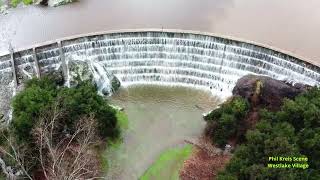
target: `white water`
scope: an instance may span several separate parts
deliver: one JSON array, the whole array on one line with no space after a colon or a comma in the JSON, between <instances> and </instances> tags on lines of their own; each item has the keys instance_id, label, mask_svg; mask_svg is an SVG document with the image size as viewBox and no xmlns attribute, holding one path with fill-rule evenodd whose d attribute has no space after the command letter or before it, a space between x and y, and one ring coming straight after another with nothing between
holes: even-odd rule
<instances>
[{"instance_id":1,"label":"white water","mask_svg":"<svg viewBox=\"0 0 320 180\"><path fill-rule=\"evenodd\" d=\"M37 75L35 56L37 57L39 68L42 75L55 71L63 71L67 86L72 85L76 76L80 75L81 80L92 79L97 85L101 94L109 94L113 92L111 80L114 76L118 78L122 86L128 86L138 84L154 84L170 86L185 86L207 90L221 97L228 97L239 78L248 74L256 74L268 76L276 79L313 85L318 85L320 81L319 68L304 62L298 59L276 51L250 44L212 36L177 32L149 31L151 32L131 32L104 34L61 41L61 51L57 43L36 47L36 56L32 50L25 50L14 54L15 68L17 76L18 85L22 85L25 80ZM0 57L0 81L1 89L0 94L4 95L11 91L8 85L13 80L10 55ZM66 73L61 69L67 69ZM66 63L62 63L63 58Z\"/></svg>"},{"instance_id":2,"label":"white water","mask_svg":"<svg viewBox=\"0 0 320 180\"><path fill-rule=\"evenodd\" d=\"M114 75L120 79L123 86L127 86L135 84L153 84L172 85L193 86L197 88L210 89L213 93L217 93L224 96L229 96L237 80L241 77L247 74L258 74L270 76L277 79L285 79L289 81L301 82L313 85L317 84L320 79L319 73L306 68L303 64L296 64L294 58L269 50L253 46L245 43L231 42L227 40L205 36L188 34L153 32L147 33L131 33L115 34L86 38L68 42L63 48L66 55L75 55L81 59L85 59L96 64L99 69L107 70L107 72ZM109 82L109 77L104 78Z\"/></svg>"}]
</instances>

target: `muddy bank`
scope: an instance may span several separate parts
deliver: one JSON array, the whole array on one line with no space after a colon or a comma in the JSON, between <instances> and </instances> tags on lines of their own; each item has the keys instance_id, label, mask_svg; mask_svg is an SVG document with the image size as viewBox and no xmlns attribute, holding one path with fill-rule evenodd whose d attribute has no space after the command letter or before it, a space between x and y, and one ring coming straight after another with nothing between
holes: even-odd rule
<instances>
[{"instance_id":1,"label":"muddy bank","mask_svg":"<svg viewBox=\"0 0 320 180\"><path fill-rule=\"evenodd\" d=\"M197 179L206 180L211 180L215 178L218 172L222 170L231 158L231 154L223 151L213 146L208 138L203 137L194 143L188 142L194 144L194 149L192 154L184 163L183 167L180 172L180 180L193 180Z\"/></svg>"}]
</instances>

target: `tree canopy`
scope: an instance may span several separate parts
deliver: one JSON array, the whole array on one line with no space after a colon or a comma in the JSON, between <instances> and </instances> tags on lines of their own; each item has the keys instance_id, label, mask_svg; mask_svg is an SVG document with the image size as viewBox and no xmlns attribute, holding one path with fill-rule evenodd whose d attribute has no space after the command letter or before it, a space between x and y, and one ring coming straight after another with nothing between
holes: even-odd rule
<instances>
[{"instance_id":1,"label":"tree canopy","mask_svg":"<svg viewBox=\"0 0 320 180\"><path fill-rule=\"evenodd\" d=\"M97 88L89 82L82 82L72 88L61 87L53 78L47 77L40 79L33 79L27 82L24 90L15 96L13 103L13 120L12 127L19 140L27 141L30 140L30 134L31 130L36 123L40 114L53 104L54 102L58 102L60 108L67 112L64 117L68 130L72 130L75 122L83 115L93 114L98 122L99 132L102 137L110 137L114 138L119 136L119 128L117 122L116 113L114 109L110 107L105 99L97 94Z\"/></svg>"},{"instance_id":2,"label":"tree canopy","mask_svg":"<svg viewBox=\"0 0 320 180\"><path fill-rule=\"evenodd\" d=\"M245 142L237 148L230 162L227 166L225 170L218 175L217 179L280 179L320 179L320 170L319 172L320 161L320 89L315 88L298 96L293 100L286 99L280 111L274 112L270 112L264 109L260 110L260 120L256 125L256 129L247 131L245 138ZM285 168L277 168L275 169L267 167L269 156L300 157L307 157L309 169Z\"/></svg>"}]
</instances>

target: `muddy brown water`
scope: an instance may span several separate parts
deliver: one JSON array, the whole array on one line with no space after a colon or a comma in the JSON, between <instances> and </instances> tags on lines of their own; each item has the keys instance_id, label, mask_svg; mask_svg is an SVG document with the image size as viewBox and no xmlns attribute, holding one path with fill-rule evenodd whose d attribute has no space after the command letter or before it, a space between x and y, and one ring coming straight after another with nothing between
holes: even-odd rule
<instances>
[{"instance_id":1,"label":"muddy brown water","mask_svg":"<svg viewBox=\"0 0 320 180\"><path fill-rule=\"evenodd\" d=\"M124 132L124 138L123 142L118 149L105 154L110 164L109 170L107 174L107 179L128 180L138 179L158 157L162 152L172 147L183 144L185 139L196 138L200 136L206 123L202 118L202 113L206 112L216 107L220 100L209 92L181 87L177 87L149 86L141 85L130 87L127 89L122 89L112 97L111 102L124 108L129 120L129 129Z\"/></svg>"},{"instance_id":2,"label":"muddy brown water","mask_svg":"<svg viewBox=\"0 0 320 180\"><path fill-rule=\"evenodd\" d=\"M240 38L250 40L269 45L286 50L320 63L320 43L319 39L320 25L320 0L314 0L303 1L299 0L200 0L202 1L191 0L79 0L81 2L55 8L42 8L38 6L33 6L25 8L19 8L11 10L7 15L0 15L0 51L5 52L10 41L14 47L23 47L46 41L73 35L101 31L125 29L149 28L181 29L211 32Z\"/></svg>"}]
</instances>

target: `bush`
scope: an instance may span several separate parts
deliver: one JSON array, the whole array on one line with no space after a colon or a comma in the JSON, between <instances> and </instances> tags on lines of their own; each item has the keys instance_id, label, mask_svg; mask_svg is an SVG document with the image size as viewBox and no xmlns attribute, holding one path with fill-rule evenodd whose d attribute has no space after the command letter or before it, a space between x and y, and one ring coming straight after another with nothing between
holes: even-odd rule
<instances>
[{"instance_id":1,"label":"bush","mask_svg":"<svg viewBox=\"0 0 320 180\"><path fill-rule=\"evenodd\" d=\"M264 109L260 111L260 121L256 125L256 129L248 131L246 134L246 142L237 148L234 155L224 171L219 174L217 179L230 179L234 178L239 179L320 179L320 172L318 168L320 165L320 123L319 119L320 99L320 89L315 88L307 92L296 97L295 100L285 100L281 110L277 112L270 112ZM308 157L309 168L307 170L293 169L271 169L266 167L268 163L268 156L304 156Z\"/></svg>"},{"instance_id":2,"label":"bush","mask_svg":"<svg viewBox=\"0 0 320 180\"><path fill-rule=\"evenodd\" d=\"M213 142L217 144L218 146L223 147L231 137L234 137L238 133L241 122L243 120L247 113L249 109L249 103L243 98L239 97L235 97L230 100L230 101L225 103L221 105L221 107L213 111L206 116L205 119L208 122L209 126L213 127L214 129L210 135L213 140Z\"/></svg>"},{"instance_id":3,"label":"bush","mask_svg":"<svg viewBox=\"0 0 320 180\"><path fill-rule=\"evenodd\" d=\"M57 95L58 90L53 80L47 77L40 79L33 79L27 82L25 89L14 97L13 102L13 120L12 124L13 128L18 140L22 140L26 141L30 140L30 132L41 112L46 110L45 109L53 103Z\"/></svg>"},{"instance_id":4,"label":"bush","mask_svg":"<svg viewBox=\"0 0 320 180\"><path fill-rule=\"evenodd\" d=\"M105 99L97 94L97 88L87 81L86 81L79 84L73 88L64 88L59 92L58 96L62 99L64 108L68 110L68 114L66 116L67 122L71 127L80 116L88 114L93 114L98 122L99 132L102 137L110 137L114 138L118 137L119 133L119 128L117 123L116 112L113 108L110 107Z\"/></svg>"},{"instance_id":5,"label":"bush","mask_svg":"<svg viewBox=\"0 0 320 180\"><path fill-rule=\"evenodd\" d=\"M28 5L33 4L33 0L11 0L11 5L14 7L18 7L16 6L22 2L26 5Z\"/></svg>"},{"instance_id":6,"label":"bush","mask_svg":"<svg viewBox=\"0 0 320 180\"><path fill-rule=\"evenodd\" d=\"M110 107L105 99L97 94L97 88L89 82L83 82L72 88L67 88L60 86L51 78L46 77L41 79L32 79L26 83L26 88L13 99L13 121L12 125L15 133L17 136L18 140L28 142L31 138L30 134L31 130L37 122L39 115L54 103L58 103L65 112L65 117L66 125L68 130L72 130L73 126L80 117L84 115L93 114L96 118L98 122L99 132L103 138L109 137L116 138L119 134L119 128L117 123L116 112Z\"/></svg>"}]
</instances>

